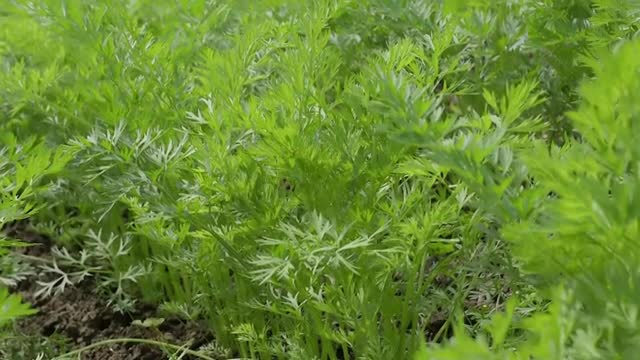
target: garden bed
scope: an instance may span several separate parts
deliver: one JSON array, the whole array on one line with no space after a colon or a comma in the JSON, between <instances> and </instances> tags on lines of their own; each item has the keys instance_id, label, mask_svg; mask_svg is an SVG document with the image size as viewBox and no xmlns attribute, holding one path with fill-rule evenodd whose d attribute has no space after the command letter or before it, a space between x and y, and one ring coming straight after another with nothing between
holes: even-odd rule
<instances>
[{"instance_id":1,"label":"garden bed","mask_svg":"<svg viewBox=\"0 0 640 360\"><path fill-rule=\"evenodd\" d=\"M18 321L16 328L21 334L35 338L57 336L64 340L70 349L77 349L101 343L105 345L91 347L82 353L82 359L91 360L131 360L136 359L147 360L168 359L167 352L158 344L137 343L137 341L151 340L160 343L172 344L194 350L208 344L212 339L212 335L203 324L196 322L188 322L175 318L162 319L158 317L157 308L149 305L138 305L134 312L125 314L114 312L104 299L99 296L90 278L75 286L68 287L64 292L45 298L37 297L38 285L41 275L36 273L19 282L13 292L19 294L37 310L37 314L26 317ZM36 263L40 261L47 262L51 260L51 239L28 230L23 226L14 228L11 235L31 245L21 249L15 256L26 255L28 260ZM174 348L168 350L174 353L181 353ZM144 324L145 319L153 325ZM189 354L182 359L190 359ZM105 340L117 340L110 343Z\"/></svg>"}]
</instances>

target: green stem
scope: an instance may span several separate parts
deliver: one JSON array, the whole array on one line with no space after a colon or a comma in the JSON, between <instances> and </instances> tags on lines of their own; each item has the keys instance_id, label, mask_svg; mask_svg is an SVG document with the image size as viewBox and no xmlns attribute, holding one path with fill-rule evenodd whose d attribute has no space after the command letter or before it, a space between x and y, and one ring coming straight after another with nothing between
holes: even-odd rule
<instances>
[{"instance_id":1,"label":"green stem","mask_svg":"<svg viewBox=\"0 0 640 360\"><path fill-rule=\"evenodd\" d=\"M183 352L186 354L206 360L216 360L197 351L186 349L180 346L176 345L153 340L147 339L125 338L121 338L117 339L109 339L97 342L56 357L51 360L61 360L67 357L80 354L91 349L115 343L139 343L158 346L161 347L168 347L174 350ZM228 359L231 360L242 360L240 359Z\"/></svg>"},{"instance_id":2,"label":"green stem","mask_svg":"<svg viewBox=\"0 0 640 360\"><path fill-rule=\"evenodd\" d=\"M54 262L50 259L33 256L16 252L16 253L11 254L13 255L30 261L39 262L51 263Z\"/></svg>"}]
</instances>

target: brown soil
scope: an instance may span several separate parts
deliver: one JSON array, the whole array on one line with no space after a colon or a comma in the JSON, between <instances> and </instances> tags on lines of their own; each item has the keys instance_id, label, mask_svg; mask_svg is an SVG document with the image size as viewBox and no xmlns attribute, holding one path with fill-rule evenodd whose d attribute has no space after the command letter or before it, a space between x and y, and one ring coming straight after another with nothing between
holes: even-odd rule
<instances>
[{"instance_id":1,"label":"brown soil","mask_svg":"<svg viewBox=\"0 0 640 360\"><path fill-rule=\"evenodd\" d=\"M125 315L113 312L107 305L105 300L101 298L95 293L91 282L85 282L75 287L70 287L61 294L40 300L35 298L37 275L22 281L14 291L21 294L24 300L37 309L38 313L23 319L17 323L19 331L27 335L39 335L48 337L54 334L62 335L70 339L72 348L76 349L105 339L125 338L150 339L181 346L188 343L193 350L212 341L211 335L202 325L195 322L186 322L170 317L157 327L147 328L131 323L136 319L141 321L153 317L158 317L154 307L142 305L138 307L134 313ZM132 343L116 343L88 350L82 354L81 359L92 360L105 360L146 359L150 360L167 359L167 353L158 347ZM52 242L47 238L28 231L20 227L9 229L13 236L35 245L20 251L28 255L45 258L50 256L49 252Z\"/></svg>"}]
</instances>

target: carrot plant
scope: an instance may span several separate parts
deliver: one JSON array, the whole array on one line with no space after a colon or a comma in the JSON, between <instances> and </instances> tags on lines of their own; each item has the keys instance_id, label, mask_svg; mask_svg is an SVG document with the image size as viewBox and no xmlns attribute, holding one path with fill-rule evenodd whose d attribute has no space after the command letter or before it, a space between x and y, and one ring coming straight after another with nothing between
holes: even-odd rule
<instances>
[{"instance_id":1,"label":"carrot plant","mask_svg":"<svg viewBox=\"0 0 640 360\"><path fill-rule=\"evenodd\" d=\"M61 152L53 153L34 138L25 139L19 144L16 137L6 133L1 136L6 146L0 149L0 195L0 227L3 229L19 221L29 218L43 207L35 200L41 193L51 191L52 185L47 179L59 173L64 167L69 156ZM21 298L17 295L9 293L8 287L14 286L26 276L31 271L10 256L10 251L17 247L29 246L29 244L14 238L9 234L0 233L0 261L3 271L0 281L0 327L4 327L16 319L36 312L26 304L21 304Z\"/></svg>"},{"instance_id":2,"label":"carrot plant","mask_svg":"<svg viewBox=\"0 0 640 360\"><path fill-rule=\"evenodd\" d=\"M45 177L51 187L28 195L38 213L27 213L35 229L56 239L54 262L38 270L58 274L54 281L42 283L38 295L51 296L89 277L116 310L127 313L142 301L189 320L204 319L221 347L247 358L310 359L499 358L630 358L634 352L635 320L635 153L633 138L638 109L632 97L638 89L637 20L640 9L634 0L617 1L338 1L113 1L4 0L0 16L0 110L3 145L11 154L22 142L40 145L23 148L38 161L52 152L55 166L37 162L30 172L6 178L8 188ZM7 157L7 168L21 169L19 158Z\"/></svg>"},{"instance_id":3,"label":"carrot plant","mask_svg":"<svg viewBox=\"0 0 640 360\"><path fill-rule=\"evenodd\" d=\"M501 234L511 246L513 256L518 259L523 272L536 276L540 289L548 292L551 302L547 310L525 318L515 315L516 301L512 300L506 314L496 316L487 326L487 337L472 340L462 328L458 328L459 337L452 346L432 351L424 349L418 358L450 359L472 353L478 358L495 359L543 358L560 359L633 358L638 346L632 339L637 336L637 276L637 222L636 168L634 137L638 107L633 95L640 85L637 75L640 65L635 55L640 44L636 41L616 47L612 53L586 59L595 76L580 87L580 106L567 114L583 141L550 148L538 141L531 141L528 146L514 153L513 166L501 175L491 171L489 164L474 164L474 169L488 169L490 179L501 178L508 190L515 179L520 191L505 191L504 195L510 200L501 204L497 201L489 207L503 223ZM505 346L506 335L521 331L529 335L515 345ZM515 175L518 168L524 169L531 180L523 187ZM463 151L451 149L450 156L458 158L463 156ZM463 173L471 171L455 166L456 171Z\"/></svg>"}]
</instances>

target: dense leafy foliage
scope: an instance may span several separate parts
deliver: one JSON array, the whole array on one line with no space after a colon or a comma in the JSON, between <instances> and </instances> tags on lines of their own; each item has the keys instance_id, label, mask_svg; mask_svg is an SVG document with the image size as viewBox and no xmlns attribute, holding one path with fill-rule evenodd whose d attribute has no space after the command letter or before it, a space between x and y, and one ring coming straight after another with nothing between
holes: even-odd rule
<instances>
[{"instance_id":1,"label":"dense leafy foliage","mask_svg":"<svg viewBox=\"0 0 640 360\"><path fill-rule=\"evenodd\" d=\"M315 359L632 359L640 347L638 214L640 207L638 132L640 77L639 4L633 0L607 1L414 0L320 1L114 1L0 0L0 201L0 224L28 218L35 229L56 239L55 262L38 269L55 275L52 282L42 283L38 296L51 296L90 278L117 311L128 312L139 302L149 302L186 319L206 319L220 345L246 358ZM0 324L30 312L14 296L0 290ZM6 251L0 255L8 265L1 277L10 279L22 259L7 260ZM6 238L0 249L20 245Z\"/></svg>"}]
</instances>

